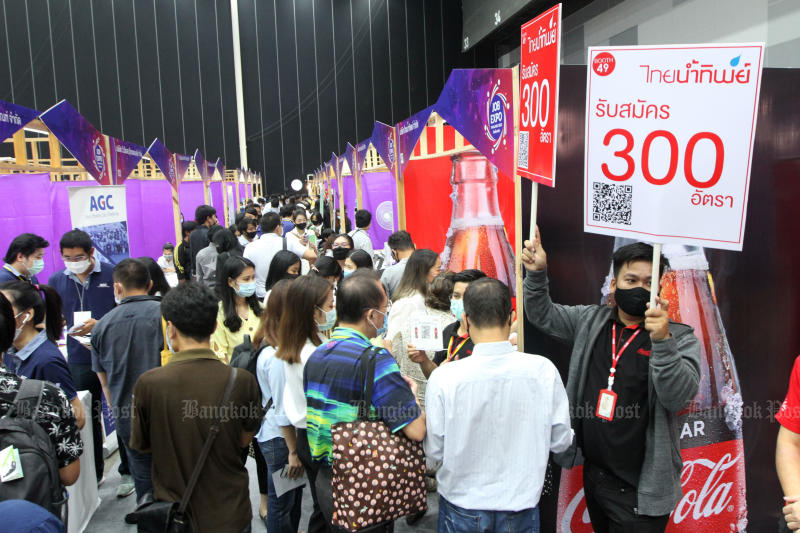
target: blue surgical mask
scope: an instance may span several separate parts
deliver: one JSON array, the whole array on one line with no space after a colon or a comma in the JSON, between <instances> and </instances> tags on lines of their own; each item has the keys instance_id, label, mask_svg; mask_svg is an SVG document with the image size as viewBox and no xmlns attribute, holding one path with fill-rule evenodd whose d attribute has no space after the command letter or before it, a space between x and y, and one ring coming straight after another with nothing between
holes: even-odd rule
<instances>
[{"instance_id":1,"label":"blue surgical mask","mask_svg":"<svg viewBox=\"0 0 800 533\"><path fill-rule=\"evenodd\" d=\"M168 349L173 356L175 355L175 352L172 346L169 336L170 330L170 326L168 325L166 329L166 338L165 338L167 346Z\"/></svg>"},{"instance_id":2,"label":"blue surgical mask","mask_svg":"<svg viewBox=\"0 0 800 533\"><path fill-rule=\"evenodd\" d=\"M343 277L346 278L352 275L355 271L356 270L343 269Z\"/></svg>"},{"instance_id":3,"label":"blue surgical mask","mask_svg":"<svg viewBox=\"0 0 800 533\"><path fill-rule=\"evenodd\" d=\"M325 314L325 323L317 323L319 331L328 331L333 328L335 324L337 319L336 310L335 308L329 311L325 311L319 307L317 308Z\"/></svg>"},{"instance_id":4,"label":"blue surgical mask","mask_svg":"<svg viewBox=\"0 0 800 533\"><path fill-rule=\"evenodd\" d=\"M256 281L245 283L239 283L238 288L234 290L238 296L246 298L251 296L255 293L256 285Z\"/></svg>"},{"instance_id":5,"label":"blue surgical mask","mask_svg":"<svg viewBox=\"0 0 800 533\"><path fill-rule=\"evenodd\" d=\"M44 268L44 259L35 259L32 266L28 268L30 276L34 276L40 273Z\"/></svg>"},{"instance_id":6,"label":"blue surgical mask","mask_svg":"<svg viewBox=\"0 0 800 533\"><path fill-rule=\"evenodd\" d=\"M382 313L384 317L383 324L379 329L369 318L367 319L370 325L376 329L376 337L380 337L386 332L388 325L388 313ZM376 309L376 311L381 312Z\"/></svg>"},{"instance_id":7,"label":"blue surgical mask","mask_svg":"<svg viewBox=\"0 0 800 533\"><path fill-rule=\"evenodd\" d=\"M450 309L453 314L457 320L461 321L463 317L464 310L463 299L452 299L451 302Z\"/></svg>"}]
</instances>

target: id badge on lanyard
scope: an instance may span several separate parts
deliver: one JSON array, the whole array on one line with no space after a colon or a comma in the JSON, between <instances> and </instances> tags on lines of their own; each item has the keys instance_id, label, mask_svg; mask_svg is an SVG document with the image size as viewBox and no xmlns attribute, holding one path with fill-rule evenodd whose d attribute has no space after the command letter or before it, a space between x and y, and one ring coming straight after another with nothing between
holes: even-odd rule
<instances>
[{"instance_id":1,"label":"id badge on lanyard","mask_svg":"<svg viewBox=\"0 0 800 533\"><path fill-rule=\"evenodd\" d=\"M616 368L618 362L621 356L640 332L641 328L637 330L617 353L616 349L616 323L614 323L612 329L612 364L609 375L607 388L600 390L597 403L596 413L597 417L608 421L613 421L616 404L618 396L613 390Z\"/></svg>"}]
</instances>

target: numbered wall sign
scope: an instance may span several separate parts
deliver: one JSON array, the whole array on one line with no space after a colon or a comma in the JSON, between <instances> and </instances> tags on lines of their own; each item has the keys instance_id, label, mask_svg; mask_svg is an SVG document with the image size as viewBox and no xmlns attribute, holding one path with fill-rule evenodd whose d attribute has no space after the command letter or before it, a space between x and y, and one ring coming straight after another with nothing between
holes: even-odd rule
<instances>
[{"instance_id":1,"label":"numbered wall sign","mask_svg":"<svg viewBox=\"0 0 800 533\"><path fill-rule=\"evenodd\" d=\"M672 242L734 250L742 250L764 49L764 43L624 47L590 47L587 74L584 230L589 232L640 239L653 242Z\"/></svg>"},{"instance_id":2,"label":"numbered wall sign","mask_svg":"<svg viewBox=\"0 0 800 533\"><path fill-rule=\"evenodd\" d=\"M561 5L559 4L522 26L521 36L520 96L518 152L517 171L521 176L554 188L557 140L558 96L560 53Z\"/></svg>"}]
</instances>

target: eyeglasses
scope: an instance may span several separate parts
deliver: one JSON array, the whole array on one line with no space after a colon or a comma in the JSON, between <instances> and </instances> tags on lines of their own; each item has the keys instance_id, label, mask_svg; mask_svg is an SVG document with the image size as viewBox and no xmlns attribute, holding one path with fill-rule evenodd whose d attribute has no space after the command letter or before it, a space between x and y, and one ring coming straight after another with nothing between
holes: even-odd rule
<instances>
[{"instance_id":1,"label":"eyeglasses","mask_svg":"<svg viewBox=\"0 0 800 533\"><path fill-rule=\"evenodd\" d=\"M88 257L83 255L80 256L74 257L72 257L62 256L62 260L65 262L80 262L88 259Z\"/></svg>"}]
</instances>

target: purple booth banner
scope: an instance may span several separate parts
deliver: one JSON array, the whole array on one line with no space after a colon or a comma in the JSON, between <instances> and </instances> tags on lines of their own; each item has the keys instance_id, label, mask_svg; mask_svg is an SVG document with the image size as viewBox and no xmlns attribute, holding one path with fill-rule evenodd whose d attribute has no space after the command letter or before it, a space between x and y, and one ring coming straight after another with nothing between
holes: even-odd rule
<instances>
[{"instance_id":1,"label":"purple booth banner","mask_svg":"<svg viewBox=\"0 0 800 533\"><path fill-rule=\"evenodd\" d=\"M371 142L383 160L390 172L394 175L395 169L395 139L394 134L395 132L393 127L377 121L376 120L371 138Z\"/></svg>"},{"instance_id":2,"label":"purple booth banner","mask_svg":"<svg viewBox=\"0 0 800 533\"><path fill-rule=\"evenodd\" d=\"M223 205L224 207L223 190L223 181L213 181L209 187L209 194L212 206L213 206L217 209L218 213L222 213Z\"/></svg>"},{"instance_id":3,"label":"purple booth banner","mask_svg":"<svg viewBox=\"0 0 800 533\"><path fill-rule=\"evenodd\" d=\"M69 205L66 184L74 185L76 182L51 182L48 172L41 174L16 174L0 175L0 198L39 198L48 204L46 209L30 209L26 202L6 202L4 208L0 213L0 249L5 253L10 243L17 235L28 232L41 236L50 243L44 254L44 269L37 276L40 282L46 283L51 274L64 268L59 250L58 243L62 235L71 228ZM60 199L62 205L57 205L58 195L55 190L63 189Z\"/></svg>"},{"instance_id":4,"label":"purple booth banner","mask_svg":"<svg viewBox=\"0 0 800 533\"><path fill-rule=\"evenodd\" d=\"M451 74L434 108L437 113L452 126L470 143L507 176L513 177L515 173L514 148L514 137L513 78L511 69L454 69Z\"/></svg>"},{"instance_id":5,"label":"purple booth banner","mask_svg":"<svg viewBox=\"0 0 800 533\"><path fill-rule=\"evenodd\" d=\"M194 214L197 207L201 205L205 204L203 185L202 181L185 181L180 184L179 191L179 198L180 208L185 220L194 220Z\"/></svg>"},{"instance_id":6,"label":"purple booth banner","mask_svg":"<svg viewBox=\"0 0 800 533\"><path fill-rule=\"evenodd\" d=\"M334 209L338 212L339 206L338 178L331 178L330 181L331 195L333 202Z\"/></svg>"},{"instance_id":7,"label":"purple booth banner","mask_svg":"<svg viewBox=\"0 0 800 533\"><path fill-rule=\"evenodd\" d=\"M397 190L393 174L385 172L371 172L362 174L362 207L374 215L368 232L375 250L382 250L390 235L395 231L397 218Z\"/></svg>"},{"instance_id":8,"label":"purple booth banner","mask_svg":"<svg viewBox=\"0 0 800 533\"><path fill-rule=\"evenodd\" d=\"M176 170L179 181L186 179L188 171L190 167L192 161L192 157L184 154L175 154Z\"/></svg>"},{"instance_id":9,"label":"purple booth banner","mask_svg":"<svg viewBox=\"0 0 800 533\"><path fill-rule=\"evenodd\" d=\"M396 124L397 126L397 138L398 150L399 174L402 178L406 166L417 143L427 124L428 119L433 112L433 105Z\"/></svg>"},{"instance_id":10,"label":"purple booth banner","mask_svg":"<svg viewBox=\"0 0 800 533\"><path fill-rule=\"evenodd\" d=\"M130 253L131 257L138 257L147 256L157 259L161 254L163 245L168 242L175 244L175 231L170 186L165 180L145 180L131 179L126 182L127 213Z\"/></svg>"},{"instance_id":11,"label":"purple booth banner","mask_svg":"<svg viewBox=\"0 0 800 533\"><path fill-rule=\"evenodd\" d=\"M39 115L38 111L14 104L8 102L0 101L0 143L10 137Z\"/></svg>"},{"instance_id":12,"label":"purple booth banner","mask_svg":"<svg viewBox=\"0 0 800 533\"><path fill-rule=\"evenodd\" d=\"M118 185L122 185L139 163L146 152L146 148L136 144L112 137L108 137L113 155L114 183Z\"/></svg>"},{"instance_id":13,"label":"purple booth banner","mask_svg":"<svg viewBox=\"0 0 800 533\"><path fill-rule=\"evenodd\" d=\"M108 152L108 138L100 132L71 105L65 99L41 114L40 118L48 128L96 181L102 185L111 185L114 181L110 162L111 158Z\"/></svg>"},{"instance_id":14,"label":"purple booth banner","mask_svg":"<svg viewBox=\"0 0 800 533\"><path fill-rule=\"evenodd\" d=\"M173 189L177 191L180 178L177 174L175 166L174 156L159 139L155 139L148 149L148 153L161 171Z\"/></svg>"},{"instance_id":15,"label":"purple booth banner","mask_svg":"<svg viewBox=\"0 0 800 533\"><path fill-rule=\"evenodd\" d=\"M224 179L225 175L225 166L223 160L220 158L218 158L215 163L214 166L214 170L219 173L221 179L225 180Z\"/></svg>"}]
</instances>

